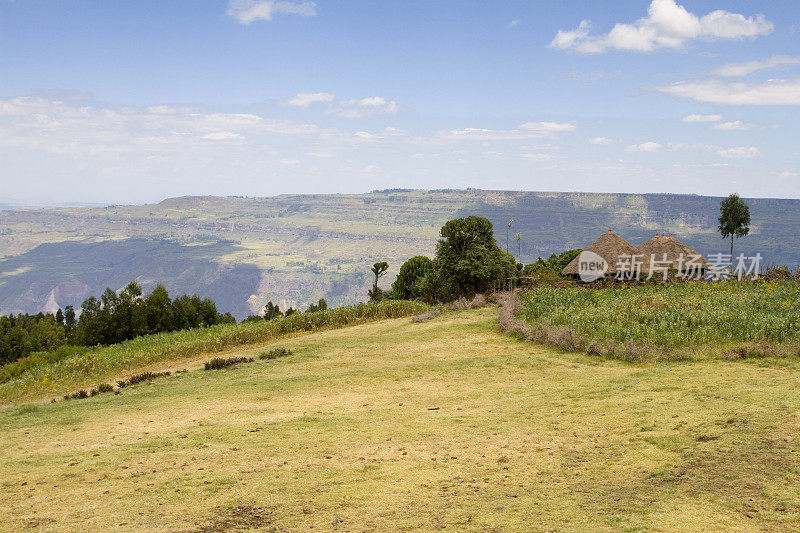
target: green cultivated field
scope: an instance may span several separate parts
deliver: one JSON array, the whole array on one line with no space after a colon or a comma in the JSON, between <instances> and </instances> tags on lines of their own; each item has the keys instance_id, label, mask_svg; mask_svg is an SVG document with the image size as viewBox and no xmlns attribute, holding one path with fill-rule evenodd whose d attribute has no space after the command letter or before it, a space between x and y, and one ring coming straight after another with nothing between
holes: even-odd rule
<instances>
[{"instance_id":1,"label":"green cultivated field","mask_svg":"<svg viewBox=\"0 0 800 533\"><path fill-rule=\"evenodd\" d=\"M770 281L760 280L754 283L746 282L704 283L696 282L646 286L628 286L596 290L579 287L562 289L536 288L523 296L521 317L528 323L548 329L567 327L573 334L571 341L580 349L602 353L624 351L622 344L627 343L640 347L657 358L708 355L716 356L779 355L800 356L800 282L793 280Z\"/></svg>"},{"instance_id":2,"label":"green cultivated field","mask_svg":"<svg viewBox=\"0 0 800 533\"><path fill-rule=\"evenodd\" d=\"M81 400L6 405L0 411L0 529L5 530L293 531L678 531L787 531L800 529L800 396L797 385L798 358L716 359L640 364L559 351L528 343L498 331L495 308L446 313L419 325L405 317L310 334L301 334L230 350L225 356L256 357L256 361L218 370L201 370L206 354L155 364L149 369L190 371ZM294 353L274 360L258 360L257 355L274 347L286 347Z\"/></svg>"}]
</instances>

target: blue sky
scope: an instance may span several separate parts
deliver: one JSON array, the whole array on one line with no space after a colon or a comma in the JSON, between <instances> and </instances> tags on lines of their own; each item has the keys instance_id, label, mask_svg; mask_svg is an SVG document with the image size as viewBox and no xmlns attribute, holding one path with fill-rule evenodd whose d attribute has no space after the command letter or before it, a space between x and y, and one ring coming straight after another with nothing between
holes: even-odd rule
<instances>
[{"instance_id":1,"label":"blue sky","mask_svg":"<svg viewBox=\"0 0 800 533\"><path fill-rule=\"evenodd\" d=\"M800 5L795 2L695 1L566 1L553 2L250 0L131 2L0 0L0 201L140 203L188 193L261 196L286 193L359 192L385 188L462 188L723 194L735 191L747 196L800 197L800 124Z\"/></svg>"}]
</instances>

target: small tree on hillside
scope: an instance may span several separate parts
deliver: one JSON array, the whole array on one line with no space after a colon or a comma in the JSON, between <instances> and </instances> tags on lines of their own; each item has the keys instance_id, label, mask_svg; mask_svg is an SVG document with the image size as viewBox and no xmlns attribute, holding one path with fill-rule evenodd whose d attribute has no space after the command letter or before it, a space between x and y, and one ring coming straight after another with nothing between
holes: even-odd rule
<instances>
[{"instance_id":1,"label":"small tree on hillside","mask_svg":"<svg viewBox=\"0 0 800 533\"><path fill-rule=\"evenodd\" d=\"M327 310L328 307L325 298L320 298L317 304L310 304L306 312L314 312Z\"/></svg>"},{"instance_id":2,"label":"small tree on hillside","mask_svg":"<svg viewBox=\"0 0 800 533\"><path fill-rule=\"evenodd\" d=\"M388 269L388 263L384 262L378 262L373 265L371 270L375 277L373 288L368 293L371 301L377 301L382 299L383 295L383 291L378 287L378 283L379 279L385 275Z\"/></svg>"},{"instance_id":3,"label":"small tree on hillside","mask_svg":"<svg viewBox=\"0 0 800 533\"><path fill-rule=\"evenodd\" d=\"M273 319L282 315L278 305L273 304L273 302L269 301L264 308L264 319L268 321Z\"/></svg>"},{"instance_id":4,"label":"small tree on hillside","mask_svg":"<svg viewBox=\"0 0 800 533\"><path fill-rule=\"evenodd\" d=\"M65 327L70 330L74 327L76 319L76 314L72 305L68 305L65 309L64 316Z\"/></svg>"},{"instance_id":5,"label":"small tree on hillside","mask_svg":"<svg viewBox=\"0 0 800 533\"><path fill-rule=\"evenodd\" d=\"M724 239L730 236L731 272L733 267L733 245L734 237L739 238L749 234L750 215L749 206L735 193L720 202L719 231Z\"/></svg>"}]
</instances>

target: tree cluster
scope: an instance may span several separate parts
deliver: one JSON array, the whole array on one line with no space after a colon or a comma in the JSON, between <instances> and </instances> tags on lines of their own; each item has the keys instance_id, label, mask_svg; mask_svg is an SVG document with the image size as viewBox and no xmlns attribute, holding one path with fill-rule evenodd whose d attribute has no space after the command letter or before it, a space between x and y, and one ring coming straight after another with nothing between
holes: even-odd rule
<instances>
[{"instance_id":1,"label":"tree cluster","mask_svg":"<svg viewBox=\"0 0 800 533\"><path fill-rule=\"evenodd\" d=\"M83 301L79 315L71 305L52 314L0 316L0 363L12 362L33 352L52 351L65 344L88 346L100 344L113 344L148 334L209 326L221 323L236 323L231 313L219 314L213 300L195 295L184 295L172 300L164 286L159 284L149 295L144 296L141 287L133 280L119 294L109 288L105 290L100 299L93 296Z\"/></svg>"},{"instance_id":2,"label":"tree cluster","mask_svg":"<svg viewBox=\"0 0 800 533\"><path fill-rule=\"evenodd\" d=\"M279 306L270 301L263 307L264 315L251 315L244 319L243 322L256 322L264 320L269 321L276 318L288 316L300 312L290 307L285 312L281 312ZM316 304L312 303L306 310L307 313L327 310L328 306L325 299L321 297Z\"/></svg>"},{"instance_id":3,"label":"tree cluster","mask_svg":"<svg viewBox=\"0 0 800 533\"><path fill-rule=\"evenodd\" d=\"M560 276L562 271L570 262L582 252L582 249L573 249L562 252L558 255L552 254L546 259L539 257L536 262L525 265L522 271L522 276L545 275L556 275Z\"/></svg>"},{"instance_id":4,"label":"tree cluster","mask_svg":"<svg viewBox=\"0 0 800 533\"><path fill-rule=\"evenodd\" d=\"M52 351L66 343L66 334L64 326L58 323L54 315L40 313L35 315L20 314L16 316L0 316L0 364L8 363L37 351Z\"/></svg>"},{"instance_id":5,"label":"tree cluster","mask_svg":"<svg viewBox=\"0 0 800 533\"><path fill-rule=\"evenodd\" d=\"M517 265L512 254L502 250L497 244L491 222L486 218L472 216L449 221L442 227L436 249L436 257L432 260L423 256L413 257L403 264L391 290L384 293L378 286L378 281L388 268L387 263L376 263L372 270L376 281L370 291L371 299L391 298L396 299L418 299L430 302L447 302L463 297L470 298L476 294L485 292L497 285L518 277Z\"/></svg>"}]
</instances>

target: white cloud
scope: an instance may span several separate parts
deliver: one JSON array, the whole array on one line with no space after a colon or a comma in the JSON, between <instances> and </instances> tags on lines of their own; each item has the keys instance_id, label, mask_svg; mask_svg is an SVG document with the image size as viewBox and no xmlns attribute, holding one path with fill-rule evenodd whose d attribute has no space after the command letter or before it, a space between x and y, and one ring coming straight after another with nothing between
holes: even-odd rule
<instances>
[{"instance_id":1,"label":"white cloud","mask_svg":"<svg viewBox=\"0 0 800 533\"><path fill-rule=\"evenodd\" d=\"M660 151L664 146L660 144L655 142L643 142L645 143L631 145L626 148L626 151L631 152L655 152Z\"/></svg>"},{"instance_id":2,"label":"white cloud","mask_svg":"<svg viewBox=\"0 0 800 533\"><path fill-rule=\"evenodd\" d=\"M631 24L617 23L607 35L590 35L591 22L583 20L577 29L568 31L559 30L549 47L575 51L579 53L601 53L611 50L621 50L641 52L649 52L659 49L680 49L692 40L700 38L712 39L733 39L747 37L754 37L771 33L774 26L761 15L757 15L749 17L721 10L714 11L702 17L692 14L673 0L653 0L648 9L648 16L640 19Z\"/></svg>"},{"instance_id":3,"label":"white cloud","mask_svg":"<svg viewBox=\"0 0 800 533\"><path fill-rule=\"evenodd\" d=\"M665 150L674 152L679 151L699 151L709 153L713 153L723 157L740 159L757 157L761 155L760 150L756 147L727 147L698 143L668 143Z\"/></svg>"},{"instance_id":4,"label":"white cloud","mask_svg":"<svg viewBox=\"0 0 800 533\"><path fill-rule=\"evenodd\" d=\"M319 103L328 103L333 102L335 98L334 94L325 92L309 93L304 93L300 92L285 101L286 105L298 107L308 107L312 104Z\"/></svg>"},{"instance_id":5,"label":"white cloud","mask_svg":"<svg viewBox=\"0 0 800 533\"><path fill-rule=\"evenodd\" d=\"M683 117L682 121L691 123L704 122L719 122L723 120L723 118L721 115L713 114L706 115L700 114L691 114Z\"/></svg>"},{"instance_id":6,"label":"white cloud","mask_svg":"<svg viewBox=\"0 0 800 533\"><path fill-rule=\"evenodd\" d=\"M377 133L371 133L364 131L355 132L354 136L359 139L371 141L381 141L401 137L408 135L408 132L392 127L388 127Z\"/></svg>"},{"instance_id":7,"label":"white cloud","mask_svg":"<svg viewBox=\"0 0 800 533\"><path fill-rule=\"evenodd\" d=\"M0 99L0 145L78 156L83 156L101 153L132 153L149 147L155 151L178 149L189 149L200 140L213 140L218 141L244 139L244 133L256 135L302 135L319 133L318 126L286 120L275 120L252 114L207 112L198 109L167 106L113 109L70 105L60 101L34 97Z\"/></svg>"},{"instance_id":8,"label":"white cloud","mask_svg":"<svg viewBox=\"0 0 800 533\"><path fill-rule=\"evenodd\" d=\"M203 139L214 140L239 140L245 138L240 134L227 131L221 132L216 132L203 135Z\"/></svg>"},{"instance_id":9,"label":"white cloud","mask_svg":"<svg viewBox=\"0 0 800 533\"><path fill-rule=\"evenodd\" d=\"M800 64L800 57L793 57L776 55L766 60L727 64L715 69L711 71L712 75L727 77L743 77L760 70L778 67L784 65L793 65Z\"/></svg>"},{"instance_id":10,"label":"white cloud","mask_svg":"<svg viewBox=\"0 0 800 533\"><path fill-rule=\"evenodd\" d=\"M520 23L521 22L520 19L514 19L510 21L509 26L510 27L517 27Z\"/></svg>"},{"instance_id":11,"label":"white cloud","mask_svg":"<svg viewBox=\"0 0 800 533\"><path fill-rule=\"evenodd\" d=\"M536 132L544 136L549 136L555 133L575 131L576 127L574 123L542 122L527 122L520 125L517 129L528 131Z\"/></svg>"},{"instance_id":12,"label":"white cloud","mask_svg":"<svg viewBox=\"0 0 800 533\"><path fill-rule=\"evenodd\" d=\"M788 179L797 177L799 175L795 172L789 171L788 171L781 172L778 176L781 179Z\"/></svg>"},{"instance_id":13,"label":"white cloud","mask_svg":"<svg viewBox=\"0 0 800 533\"><path fill-rule=\"evenodd\" d=\"M456 129L445 132L441 132L440 136L454 140L480 140L491 141L520 140L536 138L545 138L554 136L557 133L569 132L575 130L576 126L572 123L544 122L528 122L520 125L517 129L511 130L496 130L481 128L470 128Z\"/></svg>"},{"instance_id":14,"label":"white cloud","mask_svg":"<svg viewBox=\"0 0 800 533\"><path fill-rule=\"evenodd\" d=\"M358 99L346 100L338 102L335 106L331 107L327 112L336 116L344 118L360 118L380 114L393 114L399 112L399 107L397 103L386 99L382 97L377 96Z\"/></svg>"},{"instance_id":15,"label":"white cloud","mask_svg":"<svg viewBox=\"0 0 800 533\"><path fill-rule=\"evenodd\" d=\"M721 149L717 146L699 143L677 143L671 142L666 145L666 150L671 152L680 151L684 151L697 150L701 151L712 152Z\"/></svg>"},{"instance_id":16,"label":"white cloud","mask_svg":"<svg viewBox=\"0 0 800 533\"><path fill-rule=\"evenodd\" d=\"M738 121L730 121L717 124L713 125L711 129L723 131L746 131L752 129L754 126L751 124L746 123L736 120Z\"/></svg>"},{"instance_id":17,"label":"white cloud","mask_svg":"<svg viewBox=\"0 0 800 533\"><path fill-rule=\"evenodd\" d=\"M535 135L517 130L494 130L482 128L469 128L456 129L450 130L446 132L442 132L440 135L447 138L455 140L514 140L531 138Z\"/></svg>"},{"instance_id":18,"label":"white cloud","mask_svg":"<svg viewBox=\"0 0 800 533\"><path fill-rule=\"evenodd\" d=\"M635 153L638 152L658 152L665 150L668 152L691 151L698 151L708 153L714 153L725 158L742 159L757 157L761 155L760 150L756 147L727 147L705 144L679 143L669 143L665 145L653 141L631 145L626 148L627 152Z\"/></svg>"},{"instance_id":19,"label":"white cloud","mask_svg":"<svg viewBox=\"0 0 800 533\"><path fill-rule=\"evenodd\" d=\"M598 137L591 139L588 141L590 144L597 145L606 145L613 144L615 141L612 139L604 137Z\"/></svg>"},{"instance_id":20,"label":"white cloud","mask_svg":"<svg viewBox=\"0 0 800 533\"><path fill-rule=\"evenodd\" d=\"M316 6L315 2L307 1L300 2L279 0L230 0L228 7L227 14L243 24L248 24L257 20L272 20L274 14L292 14L306 16L314 16L316 13L315 8Z\"/></svg>"},{"instance_id":21,"label":"white cloud","mask_svg":"<svg viewBox=\"0 0 800 533\"><path fill-rule=\"evenodd\" d=\"M519 157L527 160L544 161L553 159L553 156L551 154L535 153L520 153Z\"/></svg>"},{"instance_id":22,"label":"white cloud","mask_svg":"<svg viewBox=\"0 0 800 533\"><path fill-rule=\"evenodd\" d=\"M774 79L756 83L721 81L723 80L705 80L680 82L655 87L655 89L674 97L689 99L700 102L727 105L800 105L800 76L788 79Z\"/></svg>"},{"instance_id":23,"label":"white cloud","mask_svg":"<svg viewBox=\"0 0 800 533\"><path fill-rule=\"evenodd\" d=\"M730 148L719 148L716 153L723 157L730 158L739 159L752 158L760 156L760 150L756 147L734 147Z\"/></svg>"}]
</instances>

